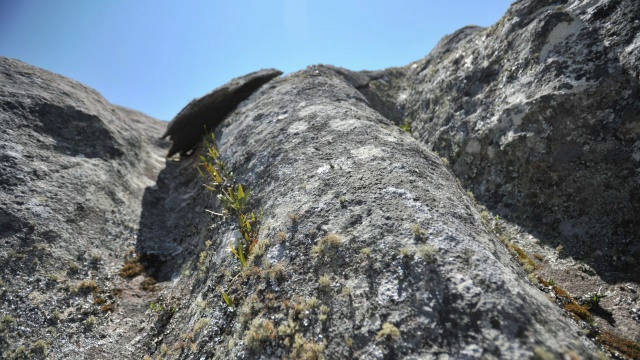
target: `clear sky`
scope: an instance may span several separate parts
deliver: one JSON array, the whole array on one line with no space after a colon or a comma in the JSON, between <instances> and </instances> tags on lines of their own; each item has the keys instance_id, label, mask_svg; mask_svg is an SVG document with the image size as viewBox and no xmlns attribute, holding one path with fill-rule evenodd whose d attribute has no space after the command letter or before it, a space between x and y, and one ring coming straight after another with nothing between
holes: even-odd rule
<instances>
[{"instance_id":1,"label":"clear sky","mask_svg":"<svg viewBox=\"0 0 640 360\"><path fill-rule=\"evenodd\" d=\"M511 0L268 0L205 0L199 1L125 0L0 0L0 56L15 58L77 80L98 90L111 102L139 110L159 119L169 120L193 98L200 97L234 77L263 68L274 67L288 73L319 63L331 64L355 70L373 70L406 65L425 56L442 37L466 25L490 26L499 20L509 7Z\"/></svg>"}]
</instances>

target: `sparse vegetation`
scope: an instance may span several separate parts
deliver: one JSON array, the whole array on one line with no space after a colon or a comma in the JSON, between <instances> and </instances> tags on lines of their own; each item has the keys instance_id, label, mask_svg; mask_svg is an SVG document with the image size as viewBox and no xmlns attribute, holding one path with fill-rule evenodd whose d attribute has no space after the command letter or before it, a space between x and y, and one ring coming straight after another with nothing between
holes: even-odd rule
<instances>
[{"instance_id":1,"label":"sparse vegetation","mask_svg":"<svg viewBox=\"0 0 640 360\"><path fill-rule=\"evenodd\" d=\"M152 292L156 290L156 286L157 282L154 278L150 277L146 277L141 283L139 288L145 291L149 291Z\"/></svg>"},{"instance_id":2,"label":"sparse vegetation","mask_svg":"<svg viewBox=\"0 0 640 360\"><path fill-rule=\"evenodd\" d=\"M573 301L570 302L564 305L564 309L570 312L576 316L576 318L584 320L584 321L588 322L592 321L592 316L587 308L581 305L580 305Z\"/></svg>"},{"instance_id":3,"label":"sparse vegetation","mask_svg":"<svg viewBox=\"0 0 640 360\"><path fill-rule=\"evenodd\" d=\"M401 256L407 259L412 259L415 255L415 249L407 246L403 246L405 247L401 247L398 251Z\"/></svg>"},{"instance_id":4,"label":"sparse vegetation","mask_svg":"<svg viewBox=\"0 0 640 360\"><path fill-rule=\"evenodd\" d=\"M607 349L618 351L632 359L640 359L640 343L630 340L626 339L611 332L607 331L603 331L598 335L596 337L596 341L604 345Z\"/></svg>"},{"instance_id":5,"label":"sparse vegetation","mask_svg":"<svg viewBox=\"0 0 640 360\"><path fill-rule=\"evenodd\" d=\"M216 193L224 208L223 214L211 213L238 219L237 227L242 237L236 241L229 244L230 251L240 262L242 269L248 266L256 257L264 254L269 243L265 241L260 245L255 254L254 253L258 244L258 237L262 215L247 209L250 197L250 190L245 190L241 183L236 184L232 173L227 171L225 162L221 159L220 154L215 144L215 138L212 132L210 141L204 141L208 152L200 157L201 161L198 167L199 173L210 181L204 187ZM233 296L225 291L221 291L222 296L228 306L235 306ZM242 272L244 278L248 273ZM239 277L235 276L232 282Z\"/></svg>"},{"instance_id":6,"label":"sparse vegetation","mask_svg":"<svg viewBox=\"0 0 640 360\"><path fill-rule=\"evenodd\" d=\"M324 255L327 251L327 249L336 249L343 245L343 238L339 235L334 233L330 233L325 236L321 239L313 246L311 250L311 254L314 259L318 259Z\"/></svg>"},{"instance_id":7,"label":"sparse vegetation","mask_svg":"<svg viewBox=\"0 0 640 360\"><path fill-rule=\"evenodd\" d=\"M39 339L33 345L31 350L34 355L44 356L48 353L49 349L49 345L45 340Z\"/></svg>"}]
</instances>

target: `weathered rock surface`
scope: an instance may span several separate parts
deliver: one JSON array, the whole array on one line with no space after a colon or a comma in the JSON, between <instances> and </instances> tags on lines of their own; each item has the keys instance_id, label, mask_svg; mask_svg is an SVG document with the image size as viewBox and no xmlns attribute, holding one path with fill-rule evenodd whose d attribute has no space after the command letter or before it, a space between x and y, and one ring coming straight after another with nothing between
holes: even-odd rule
<instances>
[{"instance_id":1,"label":"weathered rock surface","mask_svg":"<svg viewBox=\"0 0 640 360\"><path fill-rule=\"evenodd\" d=\"M637 217L640 212L640 88L640 1L517 1L497 25L485 29L470 26L444 38L429 56L407 67L408 95L400 102L406 106L405 116L412 124L413 133L433 150L448 159L454 172L479 200L502 216L539 235L542 241L553 246L563 246L566 255L583 259L608 281L640 281L640 222Z\"/></svg>"},{"instance_id":2,"label":"weathered rock surface","mask_svg":"<svg viewBox=\"0 0 640 360\"><path fill-rule=\"evenodd\" d=\"M233 109L264 84L276 77L280 76L282 72L275 69L264 69L233 79L225 84L208 94L189 103L170 123L163 137L168 137L172 142L167 158L177 153L187 153L199 143L206 132L216 128Z\"/></svg>"},{"instance_id":3,"label":"weathered rock surface","mask_svg":"<svg viewBox=\"0 0 640 360\"><path fill-rule=\"evenodd\" d=\"M562 4L533 0L516 2L502 21L488 29L469 27L447 37L425 58L407 67L357 73L332 66L317 66L255 86L227 111L208 110L213 92L187 106L170 126L174 153L191 150L200 138L203 118L215 116L217 146L227 167L251 194L249 208L263 215L259 239L265 240L244 270L228 248L238 237L237 218L218 216L224 209L217 195L202 186L197 155L174 161L162 157L168 145L158 139L165 125L140 113L109 104L96 92L76 82L11 59L0 59L0 355L10 358L263 358L411 358L594 358L605 348L583 335L602 326L638 342L640 334L633 310L638 308L637 174L638 110L638 4L633 1L575 1ZM578 289L604 287L609 296L599 302L609 315L596 315L591 324L577 320L550 300L563 298L528 275L495 232L538 256L529 270L560 281L578 299ZM136 252L146 271L125 280L118 275L130 250ZM473 195L508 221L495 219L474 202ZM229 307L221 297L222 290L234 297L235 307ZM414 136L397 128L409 121ZM565 249L560 255L553 249L561 243Z\"/></svg>"},{"instance_id":4,"label":"weathered rock surface","mask_svg":"<svg viewBox=\"0 0 640 360\"><path fill-rule=\"evenodd\" d=\"M139 112L110 104L97 92L77 82L12 59L0 58L0 358L40 358L50 349L51 358L126 358L131 356L126 344L137 336L136 312L141 316L148 308L148 295L128 287L117 275L126 252L135 246L135 237L141 210L141 198L145 188L153 185L157 174L164 165L163 153L167 146L158 139L166 125ZM109 324L104 324L101 306L118 303L118 311L109 316ZM102 305L91 304L99 298L107 300ZM79 289L83 280L87 286ZM95 290L92 279L99 288Z\"/></svg>"}]
</instances>

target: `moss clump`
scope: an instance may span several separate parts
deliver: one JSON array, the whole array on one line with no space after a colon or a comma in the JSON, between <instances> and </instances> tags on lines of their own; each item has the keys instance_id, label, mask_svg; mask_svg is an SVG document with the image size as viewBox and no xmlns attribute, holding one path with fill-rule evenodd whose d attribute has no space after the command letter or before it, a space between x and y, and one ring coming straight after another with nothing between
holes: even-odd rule
<instances>
[{"instance_id":1,"label":"moss clump","mask_svg":"<svg viewBox=\"0 0 640 360\"><path fill-rule=\"evenodd\" d=\"M156 290L156 286L157 282L154 278L150 277L147 277L141 282L140 287L141 290L152 292Z\"/></svg>"},{"instance_id":2,"label":"moss clump","mask_svg":"<svg viewBox=\"0 0 640 360\"><path fill-rule=\"evenodd\" d=\"M537 360L554 360L556 359L555 355L548 350L543 346L536 346L534 349L534 354Z\"/></svg>"},{"instance_id":3,"label":"moss clump","mask_svg":"<svg viewBox=\"0 0 640 360\"><path fill-rule=\"evenodd\" d=\"M278 333L273 322L271 320L260 318L255 318L251 323L249 329L245 333L244 340L248 347L255 350L260 348L263 342L265 342L273 340L277 337Z\"/></svg>"},{"instance_id":4,"label":"moss clump","mask_svg":"<svg viewBox=\"0 0 640 360\"><path fill-rule=\"evenodd\" d=\"M326 290L330 288L331 284L331 280L329 276L327 275L321 275L318 281L320 287Z\"/></svg>"},{"instance_id":5,"label":"moss clump","mask_svg":"<svg viewBox=\"0 0 640 360\"><path fill-rule=\"evenodd\" d=\"M596 341L602 344L609 349L618 351L623 354L633 359L640 359L640 343L630 340L626 339L608 331L604 331L596 337Z\"/></svg>"},{"instance_id":6,"label":"moss clump","mask_svg":"<svg viewBox=\"0 0 640 360\"><path fill-rule=\"evenodd\" d=\"M551 284L539 275L537 275L536 278L539 283L545 287L549 287L550 285Z\"/></svg>"},{"instance_id":7,"label":"moss clump","mask_svg":"<svg viewBox=\"0 0 640 360\"><path fill-rule=\"evenodd\" d=\"M206 318L202 318L198 320L194 326L193 331L193 333L198 333L203 329L210 323L210 319Z\"/></svg>"},{"instance_id":8,"label":"moss clump","mask_svg":"<svg viewBox=\"0 0 640 360\"><path fill-rule=\"evenodd\" d=\"M311 252L314 259L318 259L320 257L325 253L327 249L331 248L336 249L340 247L343 243L343 238L339 235L334 233L330 233L325 236L317 242L317 244L312 247Z\"/></svg>"},{"instance_id":9,"label":"moss clump","mask_svg":"<svg viewBox=\"0 0 640 360\"><path fill-rule=\"evenodd\" d=\"M33 345L31 349L31 352L35 355L42 356L46 356L49 350L49 344L45 341L41 339L36 341Z\"/></svg>"},{"instance_id":10,"label":"moss clump","mask_svg":"<svg viewBox=\"0 0 640 360\"><path fill-rule=\"evenodd\" d=\"M109 303L111 304L106 304L101 307L101 310L104 312L111 312L115 311L116 305L113 303Z\"/></svg>"},{"instance_id":11,"label":"moss clump","mask_svg":"<svg viewBox=\"0 0 640 360\"><path fill-rule=\"evenodd\" d=\"M368 247L367 247L360 249L360 254L363 256L368 258L369 257L372 255L372 249Z\"/></svg>"},{"instance_id":12,"label":"moss clump","mask_svg":"<svg viewBox=\"0 0 640 360\"><path fill-rule=\"evenodd\" d=\"M308 360L315 360L324 359L325 343L317 343L313 341L307 340L301 333L296 333L294 338L294 342L292 346L291 358L297 359Z\"/></svg>"},{"instance_id":13,"label":"moss clump","mask_svg":"<svg viewBox=\"0 0 640 360\"><path fill-rule=\"evenodd\" d=\"M398 328L392 324L388 322L387 322L382 325L382 329L377 333L376 339L379 340L385 340L389 338L396 339L400 338L400 332Z\"/></svg>"},{"instance_id":14,"label":"moss clump","mask_svg":"<svg viewBox=\"0 0 640 360\"><path fill-rule=\"evenodd\" d=\"M79 285L77 287L77 291L81 293L85 293L96 292L99 290L97 285L95 281L94 280L91 280L87 281L81 281Z\"/></svg>"},{"instance_id":15,"label":"moss clump","mask_svg":"<svg viewBox=\"0 0 640 360\"><path fill-rule=\"evenodd\" d=\"M138 262L137 258L136 257L135 261L130 261L126 262L124 266L122 268L119 273L121 277L126 278L132 278L137 276L144 272L144 266Z\"/></svg>"},{"instance_id":16,"label":"moss clump","mask_svg":"<svg viewBox=\"0 0 640 360\"><path fill-rule=\"evenodd\" d=\"M436 248L430 245L424 244L425 245L421 245L417 246L416 251L426 262L432 263L436 261L437 260L436 256L437 252Z\"/></svg>"},{"instance_id":17,"label":"moss clump","mask_svg":"<svg viewBox=\"0 0 640 360\"><path fill-rule=\"evenodd\" d=\"M564 309L570 312L579 319L581 319L588 322L592 320L592 316L591 314L586 307L580 305L572 301L572 302L568 303L564 305Z\"/></svg>"},{"instance_id":18,"label":"moss clump","mask_svg":"<svg viewBox=\"0 0 640 360\"><path fill-rule=\"evenodd\" d=\"M331 310L328 306L324 305L323 304L320 308L320 313L318 316L319 320L323 322L326 321Z\"/></svg>"},{"instance_id":19,"label":"moss clump","mask_svg":"<svg viewBox=\"0 0 640 360\"><path fill-rule=\"evenodd\" d=\"M567 291L562 288L558 286L553 286L552 289L557 296L560 297L568 299L572 298L571 297Z\"/></svg>"}]
</instances>

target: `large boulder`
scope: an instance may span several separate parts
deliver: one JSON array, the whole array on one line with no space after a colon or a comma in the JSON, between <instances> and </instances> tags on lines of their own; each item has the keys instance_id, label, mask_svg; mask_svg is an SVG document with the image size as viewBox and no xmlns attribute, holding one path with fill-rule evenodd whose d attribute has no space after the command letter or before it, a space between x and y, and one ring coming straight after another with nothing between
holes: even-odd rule
<instances>
[{"instance_id":1,"label":"large boulder","mask_svg":"<svg viewBox=\"0 0 640 360\"><path fill-rule=\"evenodd\" d=\"M576 326L532 284L502 243L486 229L478 212L437 155L368 106L367 99L338 72L329 67L316 67L273 81L230 115L224 127L219 130L218 148L239 182L252 191L251 207L263 214L260 238L271 242L248 270L241 272L240 263L228 250L236 235L235 217L225 221L214 215L208 244L180 244L184 247L200 247L199 265L190 265L196 276L181 278L182 287L192 292L167 301L181 309L172 317L162 342L169 345L180 342L180 335L193 326L192 338L200 354L214 358L315 358L430 358L448 354L455 358L527 358L544 351L560 355L574 353L589 357L596 349L582 339ZM207 209L221 213L222 206L216 197L209 196ZM235 298L235 308L230 308L221 297L222 290ZM194 328L194 317L202 320L203 328Z\"/></svg>"},{"instance_id":2,"label":"large boulder","mask_svg":"<svg viewBox=\"0 0 640 360\"><path fill-rule=\"evenodd\" d=\"M199 144L204 134L216 128L233 109L252 94L257 89L274 78L280 76L282 72L275 69L263 69L233 79L205 96L192 101L178 113L168 126L162 138L168 137L173 142L166 157L170 157L177 153L186 154Z\"/></svg>"}]
</instances>

